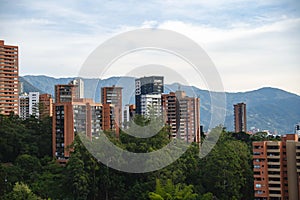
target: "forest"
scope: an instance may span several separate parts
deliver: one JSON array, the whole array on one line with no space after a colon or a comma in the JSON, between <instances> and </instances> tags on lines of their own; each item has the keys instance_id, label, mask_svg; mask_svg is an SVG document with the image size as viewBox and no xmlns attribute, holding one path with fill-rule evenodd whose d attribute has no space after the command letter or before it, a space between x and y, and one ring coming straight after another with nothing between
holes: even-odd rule
<instances>
[{"instance_id":1,"label":"forest","mask_svg":"<svg viewBox=\"0 0 300 200\"><path fill-rule=\"evenodd\" d=\"M110 168L99 162L88 152L77 135L72 146L73 151L69 160L65 166L60 166L52 156L52 118L37 119L33 117L22 121L18 116L11 115L9 116L0 116L0 199L76 199L104 199L108 200L119 199L124 200L139 199L162 200L177 200L181 199L188 200L239 199L253 199L252 146L253 141L270 139L263 133L252 135L244 133L232 133L223 128L220 138L210 153L202 159L199 158L199 145L193 143L183 155L169 166L153 172L143 173L127 173ZM151 152L159 149L169 142L169 133L167 128L163 128L159 133L150 138L144 139L132 137L121 131L118 140L111 131L104 133L116 144L129 151L136 152Z\"/></svg>"}]
</instances>

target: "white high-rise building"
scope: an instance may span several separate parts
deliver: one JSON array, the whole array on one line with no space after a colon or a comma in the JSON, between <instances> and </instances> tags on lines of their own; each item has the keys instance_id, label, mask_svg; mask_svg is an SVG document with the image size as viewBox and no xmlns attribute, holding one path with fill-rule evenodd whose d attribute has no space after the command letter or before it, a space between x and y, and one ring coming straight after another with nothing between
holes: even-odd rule
<instances>
[{"instance_id":1,"label":"white high-rise building","mask_svg":"<svg viewBox=\"0 0 300 200\"><path fill-rule=\"evenodd\" d=\"M24 94L19 96L19 114L20 118L25 119L26 119L33 115L34 116L37 118L39 117L39 92L29 92L29 94Z\"/></svg>"},{"instance_id":2,"label":"white high-rise building","mask_svg":"<svg viewBox=\"0 0 300 200\"><path fill-rule=\"evenodd\" d=\"M84 81L82 79L78 78L74 79L74 80L70 82L70 84L75 85L75 97L76 99L80 99L84 98Z\"/></svg>"},{"instance_id":3,"label":"white high-rise building","mask_svg":"<svg viewBox=\"0 0 300 200\"><path fill-rule=\"evenodd\" d=\"M160 116L162 112L161 105L161 94L144 94L146 95L141 95L141 115L145 116L149 116L152 114L155 116Z\"/></svg>"},{"instance_id":4,"label":"white high-rise building","mask_svg":"<svg viewBox=\"0 0 300 200\"><path fill-rule=\"evenodd\" d=\"M127 123L129 123L130 119L130 105L128 104L126 104L123 109L122 121L122 125L123 129L125 127L127 127Z\"/></svg>"}]
</instances>

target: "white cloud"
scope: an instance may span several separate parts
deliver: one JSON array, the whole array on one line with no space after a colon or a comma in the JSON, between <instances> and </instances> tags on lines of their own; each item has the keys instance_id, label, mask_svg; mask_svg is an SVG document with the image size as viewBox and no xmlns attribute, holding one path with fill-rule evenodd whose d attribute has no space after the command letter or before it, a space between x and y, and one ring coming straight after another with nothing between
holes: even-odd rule
<instances>
[{"instance_id":1,"label":"white cloud","mask_svg":"<svg viewBox=\"0 0 300 200\"><path fill-rule=\"evenodd\" d=\"M20 63L21 75L30 74L44 74L54 76L76 76L82 64L90 53L102 42L118 33L139 28L162 28L176 31L185 35L200 44L212 59L220 73L226 90L233 91L247 90L267 85L282 88L300 94L300 89L295 81L299 79L297 75L300 71L300 59L298 55L300 50L300 18L293 10L299 9L299 3L289 0L284 4L275 0L260 1L242 0L178 1L154 1L142 3L130 2L126 3L117 1L81 3L72 1L57 2L53 1L33 1L19 2L15 5L5 5L11 9L0 10L0 25L5 28L0 31L2 39L9 44L15 44L20 46ZM194 79L192 84L199 85ZM12 9L18 9L11 12L7 12ZM294 5L293 9L289 8Z\"/></svg>"},{"instance_id":2,"label":"white cloud","mask_svg":"<svg viewBox=\"0 0 300 200\"><path fill-rule=\"evenodd\" d=\"M154 22L154 27L165 29L173 30L183 34L200 44L212 59L218 69L223 81L226 91L235 91L248 90L265 86L279 87L292 92L300 94L300 88L290 80L298 80L298 75L300 71L300 59L299 55L300 47L300 40L298 36L300 29L300 18L295 19L286 19L257 27L251 27L251 25L229 29L224 29L213 27L196 25L179 21L167 21L158 24ZM193 79L192 84L204 87ZM127 30L130 30L139 27L127 27Z\"/></svg>"}]
</instances>

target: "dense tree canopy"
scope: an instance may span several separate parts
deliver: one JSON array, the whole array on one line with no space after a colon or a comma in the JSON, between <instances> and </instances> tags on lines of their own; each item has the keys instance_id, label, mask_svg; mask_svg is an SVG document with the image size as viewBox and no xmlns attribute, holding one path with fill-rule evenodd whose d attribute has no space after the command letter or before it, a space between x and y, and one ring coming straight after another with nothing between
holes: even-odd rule
<instances>
[{"instance_id":1,"label":"dense tree canopy","mask_svg":"<svg viewBox=\"0 0 300 200\"><path fill-rule=\"evenodd\" d=\"M223 131L216 145L208 155L200 160L199 156L199 144L192 143L184 154L172 164L160 170L141 174L127 173L115 170L97 161L86 149L78 136L74 142L74 151L66 166L60 166L51 156L51 118L45 118L40 120L33 118L23 121L15 116L0 116L0 197L7 198L7 195L20 195L20 190L34 199L129 199L197 199L201 200L220 199L253 199L253 189L251 147L252 140L264 139L265 135L254 137L250 137L244 133L236 134ZM109 139L122 148L134 152L151 152L161 148L170 142L168 127L164 127L154 136L150 138L135 138L121 131L119 139L115 138L112 132L105 133ZM140 124L144 125L150 122L140 117Z\"/></svg>"}]
</instances>

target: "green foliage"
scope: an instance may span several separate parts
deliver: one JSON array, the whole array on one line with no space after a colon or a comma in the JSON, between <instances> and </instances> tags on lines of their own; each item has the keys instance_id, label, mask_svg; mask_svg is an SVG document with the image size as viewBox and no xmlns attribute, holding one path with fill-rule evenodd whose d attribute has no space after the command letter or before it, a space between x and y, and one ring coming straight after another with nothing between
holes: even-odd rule
<instances>
[{"instance_id":1,"label":"green foliage","mask_svg":"<svg viewBox=\"0 0 300 200\"><path fill-rule=\"evenodd\" d=\"M207 192L209 193L206 193L203 195L202 196L200 199L201 200L213 200L214 198L213 194L211 192Z\"/></svg>"},{"instance_id":2,"label":"green foliage","mask_svg":"<svg viewBox=\"0 0 300 200\"><path fill-rule=\"evenodd\" d=\"M12 192L11 192L4 196L4 200L37 200L41 200L41 198L34 194L26 184L17 182L14 187Z\"/></svg>"},{"instance_id":3,"label":"green foliage","mask_svg":"<svg viewBox=\"0 0 300 200\"><path fill-rule=\"evenodd\" d=\"M64 173L64 167L60 166L58 163L53 160L50 160L46 159L49 161L43 161L46 163L42 167L41 173L38 174L36 178L35 182L31 183L31 187L34 193L38 194L40 196L45 199L62 199L67 195L65 191L65 185L62 181L66 179L66 177Z\"/></svg>"},{"instance_id":4,"label":"green foliage","mask_svg":"<svg viewBox=\"0 0 300 200\"><path fill-rule=\"evenodd\" d=\"M274 137L273 135L268 135L268 133L266 132L258 132L254 134L250 137L252 141L280 141L280 137L278 136Z\"/></svg>"},{"instance_id":5,"label":"green foliage","mask_svg":"<svg viewBox=\"0 0 300 200\"><path fill-rule=\"evenodd\" d=\"M13 199L15 195L20 195L18 191L38 199L37 195L44 199L120 199L124 200L139 199L198 199L202 200L221 199L253 199L253 182L251 150L252 141L266 139L264 134L260 134L251 136L245 133L228 133L220 126L213 130L211 134L205 138L212 149L210 153L202 159L199 158L199 145L193 142L184 154L172 164L162 169L150 173L136 174L131 174L115 170L97 161L87 150L77 135L72 146L74 150L66 166L60 166L51 156L51 119L47 118L40 120L33 118L23 121L12 115L7 117L0 115L0 198ZM115 137L115 133L110 130L104 133L115 145L132 152L150 152L160 149L170 142L168 126L157 130L157 134L149 138L135 138L121 130L119 139ZM150 123L161 123L138 116L135 123L145 126ZM215 147L213 144L221 131L220 137ZM143 129L136 128L137 133Z\"/></svg>"},{"instance_id":6,"label":"green foliage","mask_svg":"<svg viewBox=\"0 0 300 200\"><path fill-rule=\"evenodd\" d=\"M18 155L23 154L28 154L33 155L39 158L46 156L51 156L52 150L51 146L52 138L52 125L51 118L45 118L41 120L32 117L28 119L23 121L16 116L6 116L0 115L0 162L11 162L15 160Z\"/></svg>"},{"instance_id":7,"label":"green foliage","mask_svg":"<svg viewBox=\"0 0 300 200\"><path fill-rule=\"evenodd\" d=\"M191 185L186 186L186 185L180 183L176 185L174 185L170 179L167 180L165 185L161 185L161 183L159 179L157 179L156 182L156 187L155 192L149 192L149 198L152 200L180 200L178 199L187 200L192 200L196 199L198 195L194 193L193 192L193 186Z\"/></svg>"},{"instance_id":8,"label":"green foliage","mask_svg":"<svg viewBox=\"0 0 300 200\"><path fill-rule=\"evenodd\" d=\"M38 158L35 157L27 154L24 154L17 157L14 163L17 168L19 168L22 179L25 183L31 183L35 181L37 177L37 176L41 169L41 165Z\"/></svg>"},{"instance_id":9,"label":"green foliage","mask_svg":"<svg viewBox=\"0 0 300 200\"><path fill-rule=\"evenodd\" d=\"M252 196L253 192L252 190L249 190L250 185L248 185L252 183L252 175L251 154L249 149L247 145L240 141L232 139L230 140L226 139L224 142L222 138L221 139L207 157L204 158L203 167L203 184L207 191L211 192L219 198L222 199L227 199L228 197L240 199L246 199Z\"/></svg>"},{"instance_id":10,"label":"green foliage","mask_svg":"<svg viewBox=\"0 0 300 200\"><path fill-rule=\"evenodd\" d=\"M67 164L67 175L66 184L68 184L70 192L71 192L74 199L86 199L89 192L89 178L88 174L85 170L84 167L84 163L82 159L79 151L75 150Z\"/></svg>"}]
</instances>

